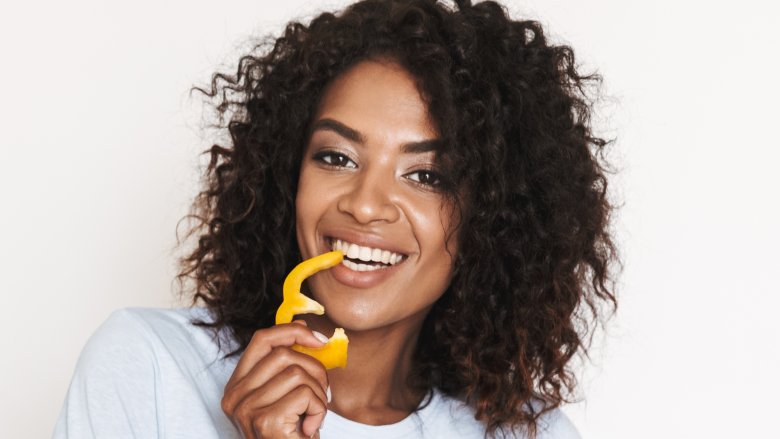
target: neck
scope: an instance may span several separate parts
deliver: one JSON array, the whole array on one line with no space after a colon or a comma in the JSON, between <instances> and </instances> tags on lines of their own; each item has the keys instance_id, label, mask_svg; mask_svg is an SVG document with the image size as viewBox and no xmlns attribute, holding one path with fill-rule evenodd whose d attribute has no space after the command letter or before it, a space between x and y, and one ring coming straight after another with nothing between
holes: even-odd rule
<instances>
[{"instance_id":1,"label":"neck","mask_svg":"<svg viewBox=\"0 0 780 439\"><path fill-rule=\"evenodd\" d=\"M408 380L411 369L413 356L423 319L414 319L418 321L413 324L399 324L389 327L364 331L348 330L349 343L347 368L330 369L328 375L332 396L329 409L345 417L361 423L376 425L390 424L401 420L418 407L423 395L409 387ZM311 328L327 335L332 334L333 328L320 318L305 318Z\"/></svg>"}]
</instances>

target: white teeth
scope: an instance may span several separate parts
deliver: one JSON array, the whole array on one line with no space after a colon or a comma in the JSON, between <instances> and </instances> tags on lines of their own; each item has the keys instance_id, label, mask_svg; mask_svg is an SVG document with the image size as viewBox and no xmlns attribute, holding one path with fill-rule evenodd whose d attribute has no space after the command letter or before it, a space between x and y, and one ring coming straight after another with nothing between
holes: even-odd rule
<instances>
[{"instance_id":1,"label":"white teeth","mask_svg":"<svg viewBox=\"0 0 780 439\"><path fill-rule=\"evenodd\" d=\"M342 263L347 267L355 271L372 271L383 268L385 267L371 265L361 264L355 263L351 261L345 259Z\"/></svg>"},{"instance_id":2,"label":"white teeth","mask_svg":"<svg viewBox=\"0 0 780 439\"><path fill-rule=\"evenodd\" d=\"M346 256L353 259L358 258L360 253L359 247L355 244L350 244L346 253Z\"/></svg>"},{"instance_id":3,"label":"white teeth","mask_svg":"<svg viewBox=\"0 0 780 439\"><path fill-rule=\"evenodd\" d=\"M382 249L366 247L336 239L332 244L332 250L342 251L349 259L357 259L367 262L379 262L386 264L394 265L403 259L402 255ZM354 271L372 271L378 269L386 268L385 266L379 265L360 264L344 259L343 264Z\"/></svg>"}]
</instances>

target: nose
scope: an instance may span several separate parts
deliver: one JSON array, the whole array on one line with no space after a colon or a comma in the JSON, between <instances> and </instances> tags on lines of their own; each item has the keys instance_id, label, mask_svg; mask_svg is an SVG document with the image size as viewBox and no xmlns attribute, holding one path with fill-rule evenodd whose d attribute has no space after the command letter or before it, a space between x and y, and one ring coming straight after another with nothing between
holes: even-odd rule
<instances>
[{"instance_id":1,"label":"nose","mask_svg":"<svg viewBox=\"0 0 780 439\"><path fill-rule=\"evenodd\" d=\"M391 223L397 221L400 217L400 211L392 196L393 186L393 180L374 174L365 173L350 182L349 190L340 197L337 204L338 211L351 215L359 224L369 224L379 222L386 222Z\"/></svg>"}]
</instances>

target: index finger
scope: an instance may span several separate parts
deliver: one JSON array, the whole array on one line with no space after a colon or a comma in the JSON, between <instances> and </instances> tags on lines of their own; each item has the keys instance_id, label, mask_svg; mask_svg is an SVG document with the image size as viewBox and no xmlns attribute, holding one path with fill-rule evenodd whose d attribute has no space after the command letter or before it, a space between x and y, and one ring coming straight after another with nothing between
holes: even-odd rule
<instances>
[{"instance_id":1,"label":"index finger","mask_svg":"<svg viewBox=\"0 0 780 439\"><path fill-rule=\"evenodd\" d=\"M230 379L227 384L228 387L234 382L244 377L254 366L258 361L269 354L275 347L284 346L288 347L297 344L314 348L321 347L326 343L319 340L305 324L300 324L295 323L282 324L259 330L255 332L250 342L238 363Z\"/></svg>"}]
</instances>

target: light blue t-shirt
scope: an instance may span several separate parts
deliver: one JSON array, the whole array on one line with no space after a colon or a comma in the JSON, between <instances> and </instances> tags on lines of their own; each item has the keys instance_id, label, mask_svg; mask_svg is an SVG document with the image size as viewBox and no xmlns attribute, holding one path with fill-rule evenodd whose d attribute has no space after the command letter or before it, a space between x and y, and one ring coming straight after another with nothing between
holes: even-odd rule
<instances>
[{"instance_id":1,"label":"light blue t-shirt","mask_svg":"<svg viewBox=\"0 0 780 439\"><path fill-rule=\"evenodd\" d=\"M240 438L241 434L221 410L223 390L238 361L236 356L223 360L223 354L235 346L227 337L221 339L222 351L218 347L211 330L190 324L193 318L210 320L205 308L186 308L170 310L133 308L114 312L89 340L80 356L68 393L53 435L55 439L70 438L178 438L221 439ZM435 392L429 404L398 423L379 426L360 424L328 411L320 432L321 439L369 438L373 439L398 438L484 438L485 427L474 418L473 410L456 400ZM537 439L580 439L578 432L559 409L543 415ZM514 437L526 438L521 432Z\"/></svg>"}]
</instances>

